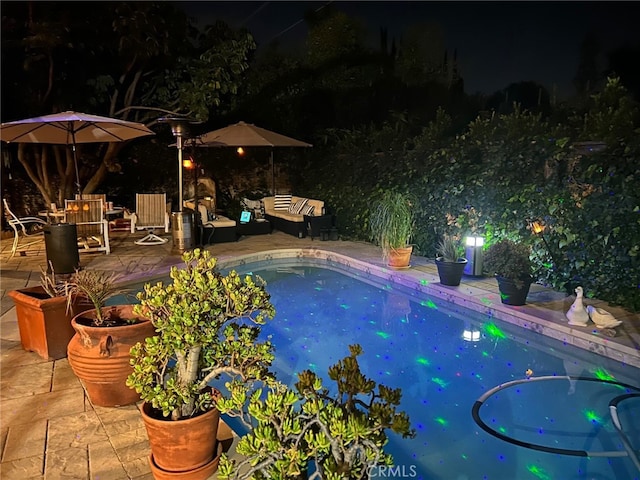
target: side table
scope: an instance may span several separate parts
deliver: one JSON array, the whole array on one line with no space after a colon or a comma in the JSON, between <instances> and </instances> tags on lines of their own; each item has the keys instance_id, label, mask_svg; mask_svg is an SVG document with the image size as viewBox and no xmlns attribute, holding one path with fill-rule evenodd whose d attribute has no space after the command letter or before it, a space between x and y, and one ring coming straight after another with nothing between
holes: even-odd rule
<instances>
[{"instance_id":1,"label":"side table","mask_svg":"<svg viewBox=\"0 0 640 480\"><path fill-rule=\"evenodd\" d=\"M268 220L260 221L254 220L247 223L237 223L237 233L239 236L244 235L254 235L269 234L272 232L272 228L271 224Z\"/></svg>"},{"instance_id":2,"label":"side table","mask_svg":"<svg viewBox=\"0 0 640 480\"><path fill-rule=\"evenodd\" d=\"M321 236L321 230L329 230L333 227L333 223L334 219L332 214L324 214L326 215L314 216L304 216L304 220L307 227L308 234L312 238Z\"/></svg>"}]
</instances>

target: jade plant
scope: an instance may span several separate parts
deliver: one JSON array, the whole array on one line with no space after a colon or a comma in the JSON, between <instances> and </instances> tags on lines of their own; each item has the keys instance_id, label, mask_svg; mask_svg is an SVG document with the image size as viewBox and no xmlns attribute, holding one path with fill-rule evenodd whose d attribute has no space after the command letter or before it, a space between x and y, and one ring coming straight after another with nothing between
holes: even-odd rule
<instances>
[{"instance_id":1,"label":"jade plant","mask_svg":"<svg viewBox=\"0 0 640 480\"><path fill-rule=\"evenodd\" d=\"M233 402L241 407L254 386L261 382L267 385L273 383L274 377L269 368L274 357L271 341L258 341L261 326L276 314L263 282L248 275L242 278L233 270L223 276L216 268L217 260L206 251L195 249L183 253L184 268L172 267L170 273L171 283L147 283L137 297L140 303L134 306L134 313L150 318L156 330L157 334L134 346L131 350L133 371L127 379L127 385L138 392L142 399L171 420L185 419L207 411L214 406L220 391L212 390L209 384L224 374L230 380L225 384L233 394ZM241 411L233 412L246 422Z\"/></svg>"},{"instance_id":2,"label":"jade plant","mask_svg":"<svg viewBox=\"0 0 640 480\"><path fill-rule=\"evenodd\" d=\"M388 441L387 431L391 430L404 438L416 436L407 414L397 409L401 399L401 390L379 385L361 372L357 357L363 353L361 345L349 345L350 354L329 368L328 377L337 383L334 395L323 384L321 378L309 370L300 373L294 390L280 384L271 387L264 397L259 389L251 396L248 410L255 424L252 430L241 438L236 449L242 460L233 460L223 454L217 476L222 479L268 478L278 480L302 478L311 471L308 478L327 480L368 478L371 468L377 465L392 465L393 457L383 450ZM222 412L235 408L232 400L221 400L218 405Z\"/></svg>"}]
</instances>

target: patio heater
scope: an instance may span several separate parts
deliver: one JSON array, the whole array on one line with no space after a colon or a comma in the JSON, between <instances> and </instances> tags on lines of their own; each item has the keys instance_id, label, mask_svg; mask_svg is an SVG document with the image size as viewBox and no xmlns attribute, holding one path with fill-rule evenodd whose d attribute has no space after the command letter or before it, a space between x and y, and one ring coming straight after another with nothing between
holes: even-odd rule
<instances>
[{"instance_id":1,"label":"patio heater","mask_svg":"<svg viewBox=\"0 0 640 480\"><path fill-rule=\"evenodd\" d=\"M177 212L172 212L172 218L173 246L175 250L182 252L193 248L194 240L194 219L193 212L183 212L183 158L184 140L189 137L189 126L195 122L183 117L166 117L158 119L159 123L168 123L176 140L176 145L178 152L178 208Z\"/></svg>"}]
</instances>

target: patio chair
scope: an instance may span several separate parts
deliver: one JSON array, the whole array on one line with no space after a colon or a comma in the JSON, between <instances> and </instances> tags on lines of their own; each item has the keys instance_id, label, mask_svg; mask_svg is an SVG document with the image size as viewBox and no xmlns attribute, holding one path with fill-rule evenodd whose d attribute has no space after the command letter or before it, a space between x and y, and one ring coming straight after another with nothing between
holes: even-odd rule
<instances>
[{"instance_id":1,"label":"patio chair","mask_svg":"<svg viewBox=\"0 0 640 480\"><path fill-rule=\"evenodd\" d=\"M44 240L44 226L48 222L36 217L17 217L11 210L6 199L3 200L5 215L9 224L14 232L14 239L11 252L11 258L18 252L23 252L30 246ZM21 239L26 241L21 243Z\"/></svg>"},{"instance_id":2,"label":"patio chair","mask_svg":"<svg viewBox=\"0 0 640 480\"><path fill-rule=\"evenodd\" d=\"M78 239L78 245L84 247L84 251L103 251L110 255L109 232L108 224L105 214L105 204L102 199L84 199L82 200L65 200L65 223L76 224Z\"/></svg>"},{"instance_id":3,"label":"patio chair","mask_svg":"<svg viewBox=\"0 0 640 480\"><path fill-rule=\"evenodd\" d=\"M75 193L75 199L78 200L99 199L104 200L102 201L106 204L107 200L106 199L106 194L79 194Z\"/></svg>"},{"instance_id":4,"label":"patio chair","mask_svg":"<svg viewBox=\"0 0 640 480\"><path fill-rule=\"evenodd\" d=\"M138 245L157 245L166 243L168 239L160 237L154 233L154 229L164 228L165 233L169 233L169 215L167 211L166 194L136 194L136 211L131 216L131 233L135 233L135 231L144 229L148 230L148 234L141 239L135 241L134 243Z\"/></svg>"}]
</instances>

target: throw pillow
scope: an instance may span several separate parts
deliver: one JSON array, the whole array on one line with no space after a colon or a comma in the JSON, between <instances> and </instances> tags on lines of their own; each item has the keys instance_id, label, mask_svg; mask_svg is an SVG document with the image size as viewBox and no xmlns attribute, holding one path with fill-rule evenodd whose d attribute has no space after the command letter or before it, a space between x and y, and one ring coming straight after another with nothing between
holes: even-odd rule
<instances>
[{"instance_id":1,"label":"throw pillow","mask_svg":"<svg viewBox=\"0 0 640 480\"><path fill-rule=\"evenodd\" d=\"M290 205L289 209L289 213L296 214L301 214L302 209L304 208L308 201L308 199L306 198L302 198Z\"/></svg>"},{"instance_id":2,"label":"throw pillow","mask_svg":"<svg viewBox=\"0 0 640 480\"><path fill-rule=\"evenodd\" d=\"M292 194L283 194L281 195L275 195L274 202L274 210L281 210L288 211L289 207L291 204Z\"/></svg>"},{"instance_id":3,"label":"throw pillow","mask_svg":"<svg viewBox=\"0 0 640 480\"><path fill-rule=\"evenodd\" d=\"M315 205L306 205L302 210L300 213L300 214L308 216L314 216Z\"/></svg>"}]
</instances>

